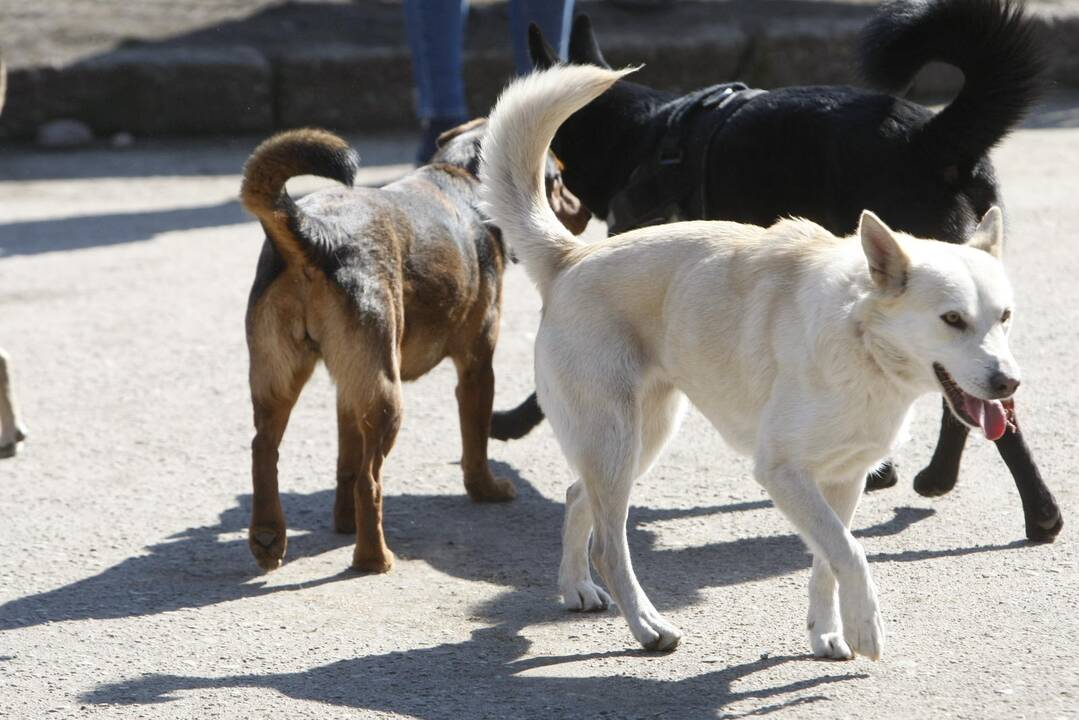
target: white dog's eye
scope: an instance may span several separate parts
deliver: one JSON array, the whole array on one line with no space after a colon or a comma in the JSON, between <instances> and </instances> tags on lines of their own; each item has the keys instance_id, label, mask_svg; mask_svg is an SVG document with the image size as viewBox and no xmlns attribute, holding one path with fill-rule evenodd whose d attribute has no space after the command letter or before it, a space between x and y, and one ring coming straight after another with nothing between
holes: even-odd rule
<instances>
[{"instance_id":1,"label":"white dog's eye","mask_svg":"<svg viewBox=\"0 0 1079 720\"><path fill-rule=\"evenodd\" d=\"M955 311L951 311L940 316L943 321L950 326L961 330L966 328L967 324L959 313Z\"/></svg>"},{"instance_id":2,"label":"white dog's eye","mask_svg":"<svg viewBox=\"0 0 1079 720\"><path fill-rule=\"evenodd\" d=\"M1011 318L1012 313L1010 309L1005 309L1001 317L1001 323L1006 324Z\"/></svg>"}]
</instances>

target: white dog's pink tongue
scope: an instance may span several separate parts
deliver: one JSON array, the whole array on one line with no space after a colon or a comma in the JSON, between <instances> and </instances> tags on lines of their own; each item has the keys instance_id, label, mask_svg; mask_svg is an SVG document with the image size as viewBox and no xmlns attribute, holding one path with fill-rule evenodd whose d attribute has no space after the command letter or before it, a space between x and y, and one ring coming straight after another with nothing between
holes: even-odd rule
<instances>
[{"instance_id":1,"label":"white dog's pink tongue","mask_svg":"<svg viewBox=\"0 0 1079 720\"><path fill-rule=\"evenodd\" d=\"M995 441L1003 435L1006 429L1006 420L1003 405L998 401L994 400L984 401L966 394L964 401L964 409L971 418L977 421L986 437L991 441Z\"/></svg>"}]
</instances>

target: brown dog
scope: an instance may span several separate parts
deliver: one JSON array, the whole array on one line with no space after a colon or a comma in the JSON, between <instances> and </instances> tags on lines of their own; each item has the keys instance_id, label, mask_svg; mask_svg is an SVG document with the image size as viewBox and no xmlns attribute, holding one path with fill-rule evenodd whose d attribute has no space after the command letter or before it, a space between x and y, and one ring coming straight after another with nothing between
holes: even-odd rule
<instances>
[{"instance_id":1,"label":"brown dog","mask_svg":"<svg viewBox=\"0 0 1079 720\"><path fill-rule=\"evenodd\" d=\"M401 382L420 377L450 356L458 372L457 397L463 447L462 466L466 491L477 501L505 501L515 497L513 484L492 474L487 463L487 443L494 387L492 360L499 328L501 283L506 253L499 233L478 209L476 169L486 121L476 120L443 134L432 163L381 189L351 188L359 159L343 140L325 131L303 130L281 133L258 146L246 165L241 195L244 206L260 219L266 236L248 306L246 324L256 433L252 446L254 500L248 543L259 565L268 571L279 567L286 551L286 524L278 493L277 451L295 400L321 357L337 387L338 437L337 487L333 514L335 530L356 533L353 567L363 571L386 572L395 558L386 545L382 528L381 465L394 443L402 417ZM548 188L553 207L572 231L582 232L590 214L562 185L557 164L548 162ZM347 186L320 190L294 203L283 187L289 178L303 173L332 178Z\"/></svg>"}]
</instances>

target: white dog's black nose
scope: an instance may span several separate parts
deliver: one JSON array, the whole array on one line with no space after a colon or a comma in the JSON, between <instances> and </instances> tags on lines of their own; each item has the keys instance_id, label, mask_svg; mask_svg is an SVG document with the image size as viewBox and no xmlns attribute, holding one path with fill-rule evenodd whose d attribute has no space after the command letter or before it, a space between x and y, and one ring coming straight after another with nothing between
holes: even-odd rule
<instances>
[{"instance_id":1,"label":"white dog's black nose","mask_svg":"<svg viewBox=\"0 0 1079 720\"><path fill-rule=\"evenodd\" d=\"M1010 376L1003 372L997 371L989 379L990 385L997 397L1006 398L1011 396L1016 391L1020 384L1020 380Z\"/></svg>"}]
</instances>

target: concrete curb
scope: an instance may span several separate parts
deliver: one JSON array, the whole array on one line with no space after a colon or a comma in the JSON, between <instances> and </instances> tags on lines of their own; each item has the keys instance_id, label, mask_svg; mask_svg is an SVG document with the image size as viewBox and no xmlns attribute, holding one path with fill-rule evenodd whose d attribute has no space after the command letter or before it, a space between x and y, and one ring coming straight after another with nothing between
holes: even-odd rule
<instances>
[{"instance_id":1,"label":"concrete curb","mask_svg":"<svg viewBox=\"0 0 1079 720\"><path fill-rule=\"evenodd\" d=\"M8 98L0 131L10 137L30 137L38 125L57 118L75 118L88 124L98 135L123 131L144 135L185 134L223 134L260 131L274 126L273 66L263 54L251 47L223 48L177 48L125 49L63 68L33 68L10 72Z\"/></svg>"},{"instance_id":2,"label":"concrete curb","mask_svg":"<svg viewBox=\"0 0 1079 720\"><path fill-rule=\"evenodd\" d=\"M410 61L406 47L367 48L352 43L283 48L271 53L248 46L166 46L123 49L60 68L26 68L10 71L7 106L0 122L0 138L29 139L42 123L59 118L76 118L101 135L125 131L140 136L266 132L280 128L315 125L339 131L384 131L415 127ZM604 52L613 65L644 64L639 81L678 92L735 78L764 89L795 84L836 84L856 82L854 49L858 32L869 12L856 16L762 18L751 13L720 25L687 27L685 33L664 33L659 43L639 34L604 34ZM1050 79L1061 87L1079 87L1079 53L1068 50L1079 47L1079 10L1036 12L1050 46ZM466 53L465 69L470 105L478 114L488 109L513 71L508 52L488 50ZM938 68L922 74L913 91L914 97L931 97L954 91L961 79L957 72Z\"/></svg>"}]
</instances>

